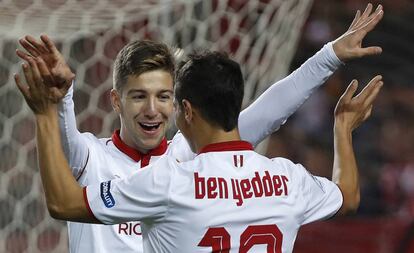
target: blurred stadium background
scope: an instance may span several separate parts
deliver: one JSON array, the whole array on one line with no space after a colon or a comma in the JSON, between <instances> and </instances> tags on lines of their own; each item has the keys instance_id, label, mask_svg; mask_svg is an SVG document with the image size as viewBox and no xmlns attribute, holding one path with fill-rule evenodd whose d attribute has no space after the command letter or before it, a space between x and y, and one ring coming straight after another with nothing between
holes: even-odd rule
<instances>
[{"instance_id":1,"label":"blurred stadium background","mask_svg":"<svg viewBox=\"0 0 414 253\"><path fill-rule=\"evenodd\" d=\"M65 223L53 221L47 214L37 167L33 117L14 85L12 74L19 71L19 61L14 52L17 47L17 39L26 34L36 35L47 33L56 41L75 72L77 83L74 95L78 124L81 131L89 131L101 136L108 136L119 125L109 102L108 93L112 85L112 63L118 51L131 40L144 38L162 41L187 53L196 48L208 48L230 52L242 65L246 80L246 105L259 95L266 87L295 69L327 42L336 38L346 30L356 10L365 8L368 1L352 0L333 1L325 0L162 0L156 1L103 0L0 0L0 252L67 252L67 236ZM327 83L307 101L294 116L261 147L268 156L284 156L303 164L318 175L330 177L332 162L332 112L338 98L348 83L355 77L364 84L374 75L379 73L384 76L385 86L378 100L371 119L355 132L354 144L360 168L362 196L360 209L354 216L306 225L299 233L294 252L299 253L351 252L356 253L414 252L414 91L413 87L414 77L414 3L409 0L370 1L384 5L385 17L378 27L367 37L365 44L381 45L384 51L382 55L348 63L329 79Z\"/></svg>"}]
</instances>

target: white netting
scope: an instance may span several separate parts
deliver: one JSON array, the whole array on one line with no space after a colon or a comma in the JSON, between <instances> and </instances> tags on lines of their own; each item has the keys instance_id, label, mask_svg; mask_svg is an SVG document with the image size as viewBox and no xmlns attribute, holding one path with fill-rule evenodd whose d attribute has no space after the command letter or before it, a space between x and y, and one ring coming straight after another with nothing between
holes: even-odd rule
<instances>
[{"instance_id":1,"label":"white netting","mask_svg":"<svg viewBox=\"0 0 414 253\"><path fill-rule=\"evenodd\" d=\"M89 131L101 136L109 136L117 122L108 98L108 92L112 86L112 63L118 51L129 41L137 39L150 39L164 42L169 45L182 48L184 53L203 48L225 51L233 55L236 60L241 63L246 80L246 91L245 104L260 94L268 85L284 76L287 71L294 52L301 29L310 9L312 0L207 0L143 1L121 0L2 0L0 6L0 117L0 252L67 252L67 246L65 224L51 220L46 210L37 166L35 146L33 118L22 97L15 87L12 75L20 69L19 59L14 55L18 38L27 34L37 36L42 33L47 33L57 42L62 52L76 73L77 84L74 95L78 124L81 131Z\"/></svg>"}]
</instances>

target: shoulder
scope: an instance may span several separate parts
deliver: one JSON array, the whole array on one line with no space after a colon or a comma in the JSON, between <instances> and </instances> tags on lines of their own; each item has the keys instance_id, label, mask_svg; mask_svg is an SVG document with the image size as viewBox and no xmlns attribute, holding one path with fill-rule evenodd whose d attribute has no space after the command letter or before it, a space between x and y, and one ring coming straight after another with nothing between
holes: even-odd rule
<instances>
[{"instance_id":1,"label":"shoulder","mask_svg":"<svg viewBox=\"0 0 414 253\"><path fill-rule=\"evenodd\" d=\"M84 140L85 144L90 148L104 148L108 147L108 144L112 143L112 139L108 137L103 138L99 138L93 134L89 132L85 132L81 134L81 135Z\"/></svg>"},{"instance_id":2,"label":"shoulder","mask_svg":"<svg viewBox=\"0 0 414 253\"><path fill-rule=\"evenodd\" d=\"M167 153L168 155L173 157L179 161L183 162L184 161L193 160L196 155L196 154L192 152L190 147L187 141L180 131L179 131L174 135L173 139L168 142L168 148Z\"/></svg>"},{"instance_id":3,"label":"shoulder","mask_svg":"<svg viewBox=\"0 0 414 253\"><path fill-rule=\"evenodd\" d=\"M296 164L290 160L286 158L280 157L276 157L274 158L270 158L271 161L274 165L281 166L285 168L294 168L298 166L298 164Z\"/></svg>"},{"instance_id":4,"label":"shoulder","mask_svg":"<svg viewBox=\"0 0 414 253\"><path fill-rule=\"evenodd\" d=\"M272 158L270 159L271 161L274 165L284 169L285 170L291 175L296 177L303 177L311 174L302 164L296 163L288 159L280 157L275 157L277 158Z\"/></svg>"},{"instance_id":5,"label":"shoulder","mask_svg":"<svg viewBox=\"0 0 414 253\"><path fill-rule=\"evenodd\" d=\"M142 169L143 170L153 171L153 172L159 176L171 175L179 166L179 163L175 158L168 155L164 155L159 158L159 159L147 166Z\"/></svg>"},{"instance_id":6,"label":"shoulder","mask_svg":"<svg viewBox=\"0 0 414 253\"><path fill-rule=\"evenodd\" d=\"M109 138L99 138L92 133L88 132L84 132L80 134L81 138L85 140L83 141L86 141L86 144L90 145L91 144L100 145L102 143L106 142L106 141L111 139Z\"/></svg>"}]
</instances>

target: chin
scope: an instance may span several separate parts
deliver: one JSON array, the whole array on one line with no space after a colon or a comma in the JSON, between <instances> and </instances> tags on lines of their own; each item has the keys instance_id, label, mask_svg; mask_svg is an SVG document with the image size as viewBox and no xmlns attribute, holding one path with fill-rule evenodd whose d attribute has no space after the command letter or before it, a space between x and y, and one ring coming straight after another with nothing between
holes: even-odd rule
<instances>
[{"instance_id":1,"label":"chin","mask_svg":"<svg viewBox=\"0 0 414 253\"><path fill-rule=\"evenodd\" d=\"M156 148L159 146L163 138L161 137L157 137L159 138L149 139L145 140L142 142L144 147L149 150Z\"/></svg>"}]
</instances>

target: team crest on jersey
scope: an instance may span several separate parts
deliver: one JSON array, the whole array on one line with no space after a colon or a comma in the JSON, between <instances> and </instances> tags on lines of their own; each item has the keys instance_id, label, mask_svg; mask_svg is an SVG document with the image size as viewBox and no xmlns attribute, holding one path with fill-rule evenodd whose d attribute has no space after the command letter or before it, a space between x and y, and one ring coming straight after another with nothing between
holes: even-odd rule
<instances>
[{"instance_id":1,"label":"team crest on jersey","mask_svg":"<svg viewBox=\"0 0 414 253\"><path fill-rule=\"evenodd\" d=\"M100 190L102 201L103 199L104 204L107 208L111 208L112 207L115 205L115 201L110 191L110 187L111 181L106 181L108 182L102 182L100 186Z\"/></svg>"}]
</instances>

